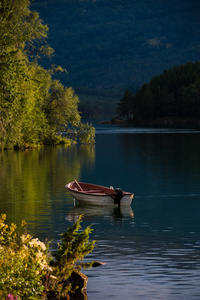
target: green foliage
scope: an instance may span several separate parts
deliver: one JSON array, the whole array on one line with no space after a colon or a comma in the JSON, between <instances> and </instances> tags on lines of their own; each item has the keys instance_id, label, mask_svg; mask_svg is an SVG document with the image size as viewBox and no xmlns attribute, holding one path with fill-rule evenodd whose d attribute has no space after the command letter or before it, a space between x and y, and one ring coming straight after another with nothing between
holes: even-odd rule
<instances>
[{"instance_id":1,"label":"green foliage","mask_svg":"<svg viewBox=\"0 0 200 300\"><path fill-rule=\"evenodd\" d=\"M54 255L55 261L48 251L48 244L47 246L38 239L33 238L26 230L26 224L24 220L19 228L13 223L9 226L5 223L6 215L0 215L0 298L4 300L9 293L20 300L31 300L47 299L49 294L52 292L59 297L64 296L66 297L71 288L70 284L67 281L71 274L74 270L81 271L81 265L77 263L93 250L96 241L89 242L89 235L92 231L90 226L81 232L78 232L80 228L81 216L73 226L68 228L68 231L62 235L62 242L58 246L58 250ZM86 266L88 267L92 266L92 262Z\"/></svg>"},{"instance_id":2,"label":"green foliage","mask_svg":"<svg viewBox=\"0 0 200 300\"><path fill-rule=\"evenodd\" d=\"M132 98L132 104L134 116L134 120L137 121L149 122L164 118L174 118L196 120L200 120L200 82L199 78L200 70L200 61L195 63L189 63L180 66L176 66L168 71L166 70L160 75L152 78L149 84L144 84ZM121 100L120 104L120 108L126 110L126 103ZM126 93L125 93L122 99L126 98Z\"/></svg>"},{"instance_id":3,"label":"green foliage","mask_svg":"<svg viewBox=\"0 0 200 300\"><path fill-rule=\"evenodd\" d=\"M61 244L58 244L58 248L57 252L53 254L54 258L51 263L53 270L53 276L49 277L48 287L48 291L53 291L58 297L62 296L66 296L66 294L71 290L71 285L67 282L72 272L75 270L79 272L82 266L79 262L83 260L85 256L87 256L93 250L95 245L95 241L89 242L89 235L92 230L89 225L83 232L78 232L81 227L80 224L82 217L83 216L79 216L79 218L73 226L68 228L68 231L62 234L62 239ZM92 266L92 262L86 265L88 268Z\"/></svg>"},{"instance_id":4,"label":"green foliage","mask_svg":"<svg viewBox=\"0 0 200 300\"><path fill-rule=\"evenodd\" d=\"M0 240L0 298L2 299L6 297L9 293L18 296L18 300L36 299L40 300L45 289L42 282L42 279L45 273L48 269L49 258L47 255L47 249L46 245L37 239L33 239L33 237L26 233L25 222L22 223L18 230L16 225L12 223L9 227L5 222L6 216L1 214L0 219L0 233L1 231Z\"/></svg>"},{"instance_id":5,"label":"green foliage","mask_svg":"<svg viewBox=\"0 0 200 300\"><path fill-rule=\"evenodd\" d=\"M63 129L63 126L66 127L70 124L69 123L73 126L78 126L80 122L80 115L78 111L78 98L74 93L73 89L71 88L64 88L64 87L61 83L56 80L53 80L50 88L51 92L45 104L45 112L47 116L49 123L51 127L55 127L55 130L58 130Z\"/></svg>"},{"instance_id":6,"label":"green foliage","mask_svg":"<svg viewBox=\"0 0 200 300\"><path fill-rule=\"evenodd\" d=\"M37 64L37 58L42 54L50 55L53 50L42 44L47 36L48 27L42 24L38 13L29 10L30 0L3 0L0 4L0 103L0 149L11 148L15 147L20 148L27 148L56 139L57 134L61 126L67 126L71 124L74 126L79 126L80 120L80 114L78 111L78 98L71 88L66 88L59 82L52 79L54 73L60 71L65 71L60 67L52 66L52 70L46 70Z\"/></svg>"},{"instance_id":7,"label":"green foliage","mask_svg":"<svg viewBox=\"0 0 200 300\"><path fill-rule=\"evenodd\" d=\"M95 131L94 127L90 124L86 123L87 124L81 123L79 129L78 134L80 142L84 144L90 144L95 142L94 137L95 139Z\"/></svg>"},{"instance_id":8,"label":"green foliage","mask_svg":"<svg viewBox=\"0 0 200 300\"><path fill-rule=\"evenodd\" d=\"M110 119L116 112L116 108L119 97L121 97L123 93L121 90L117 89L113 89L109 90L105 89L101 89L81 88L77 88L75 89L79 97L80 101L78 105L81 112L82 117L85 118L106 118ZM105 109L106 106L106 111Z\"/></svg>"},{"instance_id":9,"label":"green foliage","mask_svg":"<svg viewBox=\"0 0 200 300\"><path fill-rule=\"evenodd\" d=\"M95 241L89 242L89 235L92 230L90 226L83 231L82 232L78 232L80 228L80 224L82 217L81 215L77 222L71 227L69 227L67 232L62 234L62 240L61 244L58 244L58 248L57 252L53 255L56 259L52 262L52 266L54 270L56 278L56 282L51 283L51 289L55 288L59 295L65 295L67 290L69 292L70 285L66 286L66 283L71 274L75 270L80 271L82 266L80 263L84 258L87 255L93 250L95 245ZM92 263L88 264L87 263L87 267L92 267Z\"/></svg>"},{"instance_id":10,"label":"green foliage","mask_svg":"<svg viewBox=\"0 0 200 300\"><path fill-rule=\"evenodd\" d=\"M47 36L47 26L42 24L38 14L29 10L30 1L26 0L13 1L5 0L1 2L0 43L2 46L0 50L0 114L0 127L2 130L0 134L0 148L9 148L14 146L20 148L33 145L38 143L40 139L40 135L48 125L46 121L42 107L43 98L48 91L48 83L50 79L47 71L46 71L35 63L30 63L27 56L34 50L37 42Z\"/></svg>"}]
</instances>

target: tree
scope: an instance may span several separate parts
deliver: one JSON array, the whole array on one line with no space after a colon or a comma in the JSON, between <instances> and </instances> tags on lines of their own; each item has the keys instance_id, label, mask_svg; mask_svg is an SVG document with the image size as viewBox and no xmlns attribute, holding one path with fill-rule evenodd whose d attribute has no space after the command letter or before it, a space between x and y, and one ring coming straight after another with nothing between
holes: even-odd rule
<instances>
[{"instance_id":1,"label":"tree","mask_svg":"<svg viewBox=\"0 0 200 300\"><path fill-rule=\"evenodd\" d=\"M37 12L32 12L29 8L30 4L30 0L2 0L0 3L0 131L0 148L11 148L16 147L21 148L28 147L49 141L55 141L57 132L61 126L68 126L70 122L74 126L80 126L80 114L78 111L78 99L71 88L65 88L57 81L52 79L53 70L46 70L36 63L38 56L42 54L51 55L53 50L44 44L47 37L48 27L42 23Z\"/></svg>"},{"instance_id":2,"label":"tree","mask_svg":"<svg viewBox=\"0 0 200 300\"><path fill-rule=\"evenodd\" d=\"M1 213L0 218L0 299L24 299L29 300L33 299L37 300L41 299L45 300L50 298L69 299L68 293L73 289L69 281L72 272L82 275L80 272L82 267L91 268L94 262L80 263L94 249L96 241L89 241L89 236L92 231L91 226L86 227L85 229L80 231L82 216L79 216L78 220L73 226L68 228L67 232L63 233L61 244L58 244L58 248L56 252L52 253L49 252L49 245L42 242L37 238L33 238L27 231L26 222L22 221L21 226L17 227L15 223L6 224L6 215ZM77 282L75 289L78 284Z\"/></svg>"},{"instance_id":3,"label":"tree","mask_svg":"<svg viewBox=\"0 0 200 300\"><path fill-rule=\"evenodd\" d=\"M119 116L126 116L128 120L130 120L133 112L133 93L127 89L126 90L123 96L120 100L118 104L118 107L116 111L117 112Z\"/></svg>"},{"instance_id":4,"label":"tree","mask_svg":"<svg viewBox=\"0 0 200 300\"><path fill-rule=\"evenodd\" d=\"M152 95L148 84L144 84L134 97L134 105L135 103L134 109L135 115L134 113L134 118L138 120L140 119L144 119L149 120L153 119L154 112L154 108L152 105Z\"/></svg>"},{"instance_id":5,"label":"tree","mask_svg":"<svg viewBox=\"0 0 200 300\"><path fill-rule=\"evenodd\" d=\"M148 121L154 121L163 118L181 118L193 120L199 120L200 116L200 89L199 85L200 61L195 63L186 63L185 65L177 66L169 70L165 70L161 75L152 78L150 82L143 85L133 98L134 104L134 116L135 120Z\"/></svg>"},{"instance_id":6,"label":"tree","mask_svg":"<svg viewBox=\"0 0 200 300\"><path fill-rule=\"evenodd\" d=\"M78 126L80 122L80 115L78 111L78 98L75 94L72 88L65 88L59 81L55 80L53 80L50 87L51 92L45 103L44 109L48 120L50 125L54 127L57 131L58 130L63 128L63 126L68 127L69 123L73 126Z\"/></svg>"},{"instance_id":7,"label":"tree","mask_svg":"<svg viewBox=\"0 0 200 300\"><path fill-rule=\"evenodd\" d=\"M38 14L30 11L29 6L30 4L28 0L2 0L0 14L0 50L0 126L2 130L0 134L0 148L7 148L15 146L21 147L28 143L38 143L38 132L46 123L44 115L41 109L41 105L43 100L41 96L41 84L38 83L41 72L44 80L46 76L50 79L46 71L38 66L36 62L29 62L28 55L31 55L31 51L35 50L36 45L39 41L47 36L47 26L42 24Z\"/></svg>"}]
</instances>

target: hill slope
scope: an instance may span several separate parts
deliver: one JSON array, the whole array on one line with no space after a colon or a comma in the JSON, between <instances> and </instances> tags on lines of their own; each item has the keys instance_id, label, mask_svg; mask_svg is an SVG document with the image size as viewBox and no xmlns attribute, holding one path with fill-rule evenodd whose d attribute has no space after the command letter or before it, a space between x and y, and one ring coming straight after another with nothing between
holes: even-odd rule
<instances>
[{"instance_id":1,"label":"hill slope","mask_svg":"<svg viewBox=\"0 0 200 300\"><path fill-rule=\"evenodd\" d=\"M175 65L182 64L188 61L200 60L200 2L196 0L150 0L47 0L35 0L31 7L38 11L43 21L48 24L50 30L49 35L49 44L55 49L55 56L51 63L60 64L68 70L68 75L65 79L65 83L74 87L111 88L139 87L143 83L148 81L154 76Z\"/></svg>"}]
</instances>

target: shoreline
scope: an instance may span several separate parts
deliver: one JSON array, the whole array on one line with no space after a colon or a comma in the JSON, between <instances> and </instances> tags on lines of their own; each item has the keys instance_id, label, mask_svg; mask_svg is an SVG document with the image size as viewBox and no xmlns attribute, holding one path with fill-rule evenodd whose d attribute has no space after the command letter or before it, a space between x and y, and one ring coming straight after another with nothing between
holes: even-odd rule
<instances>
[{"instance_id":1,"label":"shoreline","mask_svg":"<svg viewBox=\"0 0 200 300\"><path fill-rule=\"evenodd\" d=\"M173 118L163 118L148 122L148 121L143 120L133 121L135 120L121 119L113 118L110 120L100 121L96 123L99 124L112 124L110 125L130 124L138 126L180 126L184 127L191 126L200 126L200 120L187 119Z\"/></svg>"}]
</instances>

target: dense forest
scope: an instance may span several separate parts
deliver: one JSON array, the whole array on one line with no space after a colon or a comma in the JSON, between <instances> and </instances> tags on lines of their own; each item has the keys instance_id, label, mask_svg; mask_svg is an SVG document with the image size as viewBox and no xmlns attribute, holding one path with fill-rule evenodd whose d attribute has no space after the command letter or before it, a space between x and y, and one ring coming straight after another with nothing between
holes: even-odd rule
<instances>
[{"instance_id":1,"label":"dense forest","mask_svg":"<svg viewBox=\"0 0 200 300\"><path fill-rule=\"evenodd\" d=\"M165 70L161 75L153 77L147 85L147 83L143 84L139 90L135 94L127 89L123 96L119 101L117 111L119 115L124 116L129 119L133 119L136 122L155 122L163 124L169 124L173 122L200 122L200 62L194 63L187 63L183 65L176 66L169 70Z\"/></svg>"},{"instance_id":2,"label":"dense forest","mask_svg":"<svg viewBox=\"0 0 200 300\"><path fill-rule=\"evenodd\" d=\"M40 13L41 17L48 25L50 31L49 38L50 44L55 50L53 61L67 69L68 75L63 79L67 85L73 86L73 88L82 87L102 89L119 88L137 88L165 69L191 61L199 60L200 32L200 2L196 0L160 0L91 0L33 0L32 7Z\"/></svg>"},{"instance_id":3,"label":"dense forest","mask_svg":"<svg viewBox=\"0 0 200 300\"><path fill-rule=\"evenodd\" d=\"M104 103L107 103L107 109L112 116L115 112L116 104L123 94L126 88L135 91L139 89L144 82L149 82L152 77L162 73L165 69L169 69L176 65L180 65L190 61L194 62L200 60L200 2L196 0L150 0L33 0L32 8L37 10L49 28L49 43L55 50L51 63L61 64L69 73L61 77L62 83L73 87L79 96L81 109L84 115L91 116L105 114ZM48 65L49 61L41 59L42 65ZM91 110L88 112L89 105Z\"/></svg>"},{"instance_id":4,"label":"dense forest","mask_svg":"<svg viewBox=\"0 0 200 300\"><path fill-rule=\"evenodd\" d=\"M59 142L58 132L74 127L82 142L88 142L93 141L94 135L94 129L91 125L81 123L81 117L78 108L78 98L73 89L69 87L64 87L59 81L52 77L57 71L64 72L63 68L53 66L49 69L45 69L38 63L38 59L44 55L49 56L53 53L53 49L45 43L48 32L48 27L42 23L38 13L30 10L30 0L4 0L0 2L0 149L11 148L26 148L35 146L39 144L53 144Z\"/></svg>"}]
</instances>

